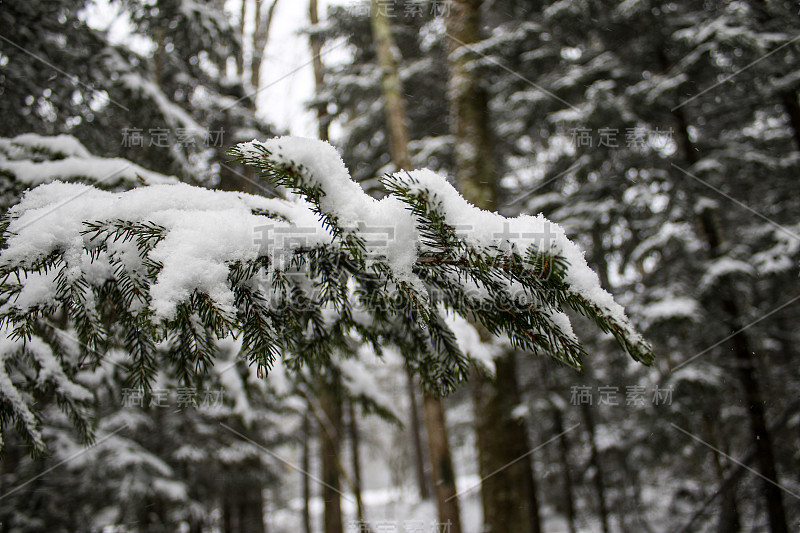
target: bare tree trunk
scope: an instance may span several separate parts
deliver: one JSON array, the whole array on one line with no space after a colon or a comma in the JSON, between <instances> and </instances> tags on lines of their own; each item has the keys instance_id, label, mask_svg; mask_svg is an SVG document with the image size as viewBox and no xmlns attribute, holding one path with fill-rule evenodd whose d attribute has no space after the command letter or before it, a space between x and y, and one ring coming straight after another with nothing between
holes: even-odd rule
<instances>
[{"instance_id":1,"label":"bare tree trunk","mask_svg":"<svg viewBox=\"0 0 800 533\"><path fill-rule=\"evenodd\" d=\"M237 74L244 84L244 53L245 31L245 25L247 10L247 0L241 0L240 20L239 22L238 33L240 38L241 48L235 59L236 60Z\"/></svg>"},{"instance_id":2,"label":"bare tree trunk","mask_svg":"<svg viewBox=\"0 0 800 533\"><path fill-rule=\"evenodd\" d=\"M520 396L516 381L516 366L513 354L507 354L495 359L496 375L494 384L477 374L473 373L477 442L479 453L480 474L482 478L482 493L484 533L500 533L510 531L540 533L541 529L533 470L524 420L512 416L513 409L520 404Z\"/></svg>"},{"instance_id":3,"label":"bare tree trunk","mask_svg":"<svg viewBox=\"0 0 800 533\"><path fill-rule=\"evenodd\" d=\"M427 500L430 496L427 478L425 474L424 463L425 460L422 446L421 433L417 400L417 390L415 381L411 372L407 372L407 385L410 407L410 426L411 436L414 453L415 469L419 492L421 500Z\"/></svg>"},{"instance_id":4,"label":"bare tree trunk","mask_svg":"<svg viewBox=\"0 0 800 533\"><path fill-rule=\"evenodd\" d=\"M252 89L257 91L260 87L260 72L265 48L269 39L269 34L275 10L279 0L274 0L266 12L264 12L263 0L255 0L255 29L253 35L253 46L251 68L251 78L250 78ZM255 103L255 96L253 100Z\"/></svg>"},{"instance_id":5,"label":"bare tree trunk","mask_svg":"<svg viewBox=\"0 0 800 533\"><path fill-rule=\"evenodd\" d=\"M554 432L559 436L559 454L563 472L562 473L564 481L564 501L569 533L576 533L576 517L573 490L573 486L572 477L570 472L569 451L569 441L564 428L563 416L560 409L555 404L552 408L554 428Z\"/></svg>"},{"instance_id":6,"label":"bare tree trunk","mask_svg":"<svg viewBox=\"0 0 800 533\"><path fill-rule=\"evenodd\" d=\"M304 533L312 533L310 511L310 502L311 496L310 477L305 473L310 472L310 442L312 437L310 419L307 411L303 418L302 428L303 434L302 462L301 464L303 473L301 477L303 500L302 516Z\"/></svg>"},{"instance_id":7,"label":"bare tree trunk","mask_svg":"<svg viewBox=\"0 0 800 533\"><path fill-rule=\"evenodd\" d=\"M424 417L428 441L429 452L433 475L435 496L437 501L438 517L440 529L452 533L461 533L460 512L455 483L455 473L453 468L442 401L429 393L425 393L423 402L424 408Z\"/></svg>"},{"instance_id":8,"label":"bare tree trunk","mask_svg":"<svg viewBox=\"0 0 800 533\"><path fill-rule=\"evenodd\" d=\"M321 40L313 31L310 37L310 42L315 83L315 89L317 101L318 135L319 139L327 141L329 138L329 118L327 110L327 102L318 101L324 85L324 66L321 59L321 52L322 44ZM309 0L309 18L312 26L316 26L319 22L317 0Z\"/></svg>"},{"instance_id":9,"label":"bare tree trunk","mask_svg":"<svg viewBox=\"0 0 800 533\"><path fill-rule=\"evenodd\" d=\"M236 491L237 495L238 533L266 533L264 525L263 512L264 504L262 491L262 487L257 483L245 483ZM258 464L253 466L253 468L259 468ZM248 474L244 474L245 480Z\"/></svg>"},{"instance_id":10,"label":"bare tree trunk","mask_svg":"<svg viewBox=\"0 0 800 533\"><path fill-rule=\"evenodd\" d=\"M755 362L748 337L742 330L743 323L735 289L727 279L723 278L720 282L720 301L727 317L730 330L737 332L731 340L733 351L737 366L736 370L748 409L751 435L757 450L761 476L766 478L763 482L763 489L770 522L770 533L788 533L787 521L780 488L776 485L778 479L771 435L767 428L762 396L756 373ZM698 214L703 235L709 248L710 258L717 258L724 253L723 238L712 210L707 208ZM687 165L696 162L695 150L686 128L678 127L676 132L679 137L679 146L684 148L682 154ZM676 118L677 124L686 126L687 122L682 115Z\"/></svg>"},{"instance_id":11,"label":"bare tree trunk","mask_svg":"<svg viewBox=\"0 0 800 533\"><path fill-rule=\"evenodd\" d=\"M360 451L360 439L356 414L357 409L351 398L348 403L349 428L351 448L351 453L353 476L353 491L356 499L357 509L357 518L360 524L365 524L365 516L362 497L362 489Z\"/></svg>"},{"instance_id":12,"label":"bare tree trunk","mask_svg":"<svg viewBox=\"0 0 800 533\"><path fill-rule=\"evenodd\" d=\"M788 115L794 138L798 150L800 150L800 102L798 102L797 91L792 90L781 93L781 99L784 107Z\"/></svg>"},{"instance_id":13,"label":"bare tree trunk","mask_svg":"<svg viewBox=\"0 0 800 533\"><path fill-rule=\"evenodd\" d=\"M398 169L411 169L412 164L408 146L409 139L407 124L407 115L400 77L398 62L400 54L391 34L391 27L384 10L380 8L378 0L371 0L371 17L373 37L377 51L379 66L381 70L382 91L385 102L385 109L389 134L391 157Z\"/></svg>"},{"instance_id":14,"label":"bare tree trunk","mask_svg":"<svg viewBox=\"0 0 800 533\"><path fill-rule=\"evenodd\" d=\"M732 490L741 477L748 471L747 465L753 463L758 454L758 450L754 449L749 452L733 466L731 468L720 485L699 507L692 516L681 529L676 531L676 533L689 533L699 530L699 524L695 525L698 521L719 495L724 494L728 491ZM800 401L795 401L790 404L768 430L773 434L784 428L793 414L795 413L800 405Z\"/></svg>"},{"instance_id":15,"label":"bare tree trunk","mask_svg":"<svg viewBox=\"0 0 800 533\"><path fill-rule=\"evenodd\" d=\"M488 97L477 75L468 67L472 58L468 47L479 40L481 0L451 0L446 15L450 76L448 89L450 102L452 124L451 129L456 138L455 155L457 177L461 191L465 198L482 209L495 210L497 206L497 188L488 116Z\"/></svg>"},{"instance_id":16,"label":"bare tree trunk","mask_svg":"<svg viewBox=\"0 0 800 533\"><path fill-rule=\"evenodd\" d=\"M238 533L238 521L234 511L232 499L230 494L226 494L223 498L222 505L222 525L223 533Z\"/></svg>"},{"instance_id":17,"label":"bare tree trunk","mask_svg":"<svg viewBox=\"0 0 800 533\"><path fill-rule=\"evenodd\" d=\"M399 63L400 55L391 33L391 26L385 12L378 4L377 0L371 0L371 25L381 71L381 84L392 160L397 168L411 170L412 162L408 146L409 138L406 105L399 73ZM412 442L414 449L417 480L421 499L429 498L427 482L425 475L415 388L413 376L408 372L408 392L410 401ZM428 410L432 409L439 412L443 421L443 407L438 399L425 397L426 425L428 424ZM440 435L434 437L439 445L444 447L440 452L450 459L449 445L445 432L444 437ZM440 516L444 514L458 514L457 502L454 498L455 512L442 510L441 505L452 506L438 498ZM429 446L433 442L429 433Z\"/></svg>"},{"instance_id":18,"label":"bare tree trunk","mask_svg":"<svg viewBox=\"0 0 800 533\"><path fill-rule=\"evenodd\" d=\"M495 533L510 531L537 533L541 531L532 460L529 455L519 460L529 449L524 421L514 419L511 414L520 401L513 354L507 354L496 359L497 375L492 383L475 375L476 383L473 389L476 409L476 431L482 477L498 471L482 482L482 497L484 513L484 531ZM469 64L471 60L470 45L479 40L481 0L452 0L446 15L450 77L449 92L452 129L455 138L456 176L461 192L468 201L483 209L494 211L497 207L497 182L489 123L488 98L479 78ZM502 468L512 462L510 467Z\"/></svg>"},{"instance_id":19,"label":"bare tree trunk","mask_svg":"<svg viewBox=\"0 0 800 533\"><path fill-rule=\"evenodd\" d=\"M590 449L590 465L594 470L594 476L593 481L598 502L598 513L602 528L603 533L609 533L609 515L606 496L604 475L601 466L598 448L596 444L595 423L593 414L589 405L582 403L582 410L588 433L589 433Z\"/></svg>"},{"instance_id":20,"label":"bare tree trunk","mask_svg":"<svg viewBox=\"0 0 800 533\"><path fill-rule=\"evenodd\" d=\"M322 493L324 505L324 533L343 533L341 504L340 467L339 455L340 451L341 427L342 410L340 393L335 385L320 379L319 394L319 400L324 418L321 423L320 439L321 443L320 448L322 467L322 478L324 482Z\"/></svg>"},{"instance_id":21,"label":"bare tree trunk","mask_svg":"<svg viewBox=\"0 0 800 533\"><path fill-rule=\"evenodd\" d=\"M722 495L719 518L717 525L717 533L738 533L741 529L741 523L737 503L735 496L735 485L729 490L725 491ZM715 449L721 449L721 446L714 430L714 423L707 414L702 417L706 427L707 440ZM712 455L712 464L720 487L725 481L725 472L721 460L720 455L714 452Z\"/></svg>"},{"instance_id":22,"label":"bare tree trunk","mask_svg":"<svg viewBox=\"0 0 800 533\"><path fill-rule=\"evenodd\" d=\"M736 292L730 281L724 278L720 280L721 302L727 316L730 329L737 332L732 341L738 376L745 399L745 404L748 408L751 434L758 452L760 472L764 477L763 488L772 533L788 533L787 520L782 498L782 490L775 484L779 483L771 436L767 428L762 396L756 373L755 362L748 337L742 330L743 325L742 316L736 297ZM721 255L722 237L712 211L707 209L700 213L701 222L708 243L711 257L715 258Z\"/></svg>"}]
</instances>

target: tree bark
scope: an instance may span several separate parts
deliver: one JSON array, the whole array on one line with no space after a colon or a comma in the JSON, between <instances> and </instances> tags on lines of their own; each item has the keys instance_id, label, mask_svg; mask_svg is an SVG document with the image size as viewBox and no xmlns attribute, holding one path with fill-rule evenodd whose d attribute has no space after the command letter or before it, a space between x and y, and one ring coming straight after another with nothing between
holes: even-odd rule
<instances>
[{"instance_id":1,"label":"tree bark","mask_svg":"<svg viewBox=\"0 0 800 533\"><path fill-rule=\"evenodd\" d=\"M552 406L554 429L555 433L559 436L559 457L562 465L564 484L564 501L569 533L576 533L576 517L573 490L573 486L572 477L570 472L569 451L569 441L564 428L563 416L558 406Z\"/></svg>"},{"instance_id":2,"label":"tree bark","mask_svg":"<svg viewBox=\"0 0 800 533\"><path fill-rule=\"evenodd\" d=\"M479 40L481 0L451 0L446 15L446 31L448 38L448 58L450 73L448 88L450 107L451 129L455 137L455 156L457 176L461 191L465 198L482 209L493 210L497 209L497 190L493 150L489 133L488 100L487 94L475 72L469 68L470 60L469 46Z\"/></svg>"},{"instance_id":3,"label":"tree bark","mask_svg":"<svg viewBox=\"0 0 800 533\"><path fill-rule=\"evenodd\" d=\"M410 170L412 165L408 144L409 140L407 122L407 115L398 66L400 53L391 34L391 27L386 15L385 10L380 7L378 0L371 0L371 24L381 73L382 91L385 102L385 110L389 132L390 150L392 159L398 169Z\"/></svg>"},{"instance_id":4,"label":"tree bark","mask_svg":"<svg viewBox=\"0 0 800 533\"><path fill-rule=\"evenodd\" d=\"M748 336L742 331L743 323L734 287L727 279L721 279L720 284L722 306L728 318L729 329L739 332L731 339L736 365L736 370L742 389L749 415L750 431L757 450L761 476L764 476L763 489L772 533L788 533L787 520L782 498L782 490L775 484L779 483L771 436L767 428L762 396L756 373L755 361ZM722 236L711 210L707 209L700 213L701 222L709 248L710 257L715 258L721 256Z\"/></svg>"},{"instance_id":5,"label":"tree bark","mask_svg":"<svg viewBox=\"0 0 800 533\"><path fill-rule=\"evenodd\" d=\"M318 136L320 140L329 140L329 116L327 110L327 102L320 101L320 96L324 86L324 66L321 59L321 55L322 41L316 34L312 32L310 39L315 86L315 90L317 102L316 106L318 123ZM309 0L309 19L312 27L316 27L319 22L317 0Z\"/></svg>"},{"instance_id":6,"label":"tree bark","mask_svg":"<svg viewBox=\"0 0 800 533\"><path fill-rule=\"evenodd\" d=\"M756 459L758 450L752 449L730 469L724 479L715 492L711 494L689 520L677 533L686 533L699 530L695 524L717 498L718 496L734 489L735 485L742 476L748 471L746 467ZM797 410L800 406L800 402L795 401L786 408L782 414L773 424L769 429L770 433L774 433L785 427L791 417Z\"/></svg>"},{"instance_id":7,"label":"tree bark","mask_svg":"<svg viewBox=\"0 0 800 533\"><path fill-rule=\"evenodd\" d=\"M245 24L247 9L247 0L241 0L240 21L239 20L238 32L240 39L241 47L235 59L237 69L237 73L244 86L244 53L245 31Z\"/></svg>"},{"instance_id":8,"label":"tree bark","mask_svg":"<svg viewBox=\"0 0 800 533\"><path fill-rule=\"evenodd\" d=\"M800 150L800 102L798 102L797 92L793 90L782 92L781 98L784 108L787 113L793 134L794 140L798 150Z\"/></svg>"},{"instance_id":9,"label":"tree bark","mask_svg":"<svg viewBox=\"0 0 800 533\"><path fill-rule=\"evenodd\" d=\"M423 402L424 408L424 418L428 440L429 452L433 475L434 485L434 492L437 503L439 529L453 533L461 533L460 512L455 483L455 473L453 468L442 401L429 393L425 393Z\"/></svg>"},{"instance_id":10,"label":"tree bark","mask_svg":"<svg viewBox=\"0 0 800 533\"><path fill-rule=\"evenodd\" d=\"M422 445L418 406L417 403L417 388L412 374L407 371L407 386L410 408L410 427L415 466L415 470L420 498L426 501L430 496L427 478L425 474L424 462L425 460Z\"/></svg>"},{"instance_id":11,"label":"tree bark","mask_svg":"<svg viewBox=\"0 0 800 533\"><path fill-rule=\"evenodd\" d=\"M260 88L260 72L265 48L269 39L270 30L275 10L279 0L274 0L268 9L264 14L263 0L255 0L255 29L253 35L253 45L250 80L252 89L256 91ZM255 96L253 100L255 103Z\"/></svg>"},{"instance_id":12,"label":"tree bark","mask_svg":"<svg viewBox=\"0 0 800 533\"><path fill-rule=\"evenodd\" d=\"M264 503L262 491L262 487L257 483L245 483L238 491L237 503L238 519L238 533L266 533L263 513ZM260 465L252 465L255 469L260 468ZM247 472L243 477L247 478Z\"/></svg>"},{"instance_id":13,"label":"tree bark","mask_svg":"<svg viewBox=\"0 0 800 533\"><path fill-rule=\"evenodd\" d=\"M351 455L353 475L353 491L355 496L357 507L357 518L360 524L365 524L365 516L362 497L362 489L360 451L360 440L356 415L356 407L351 398L348 403L349 428L351 448Z\"/></svg>"},{"instance_id":14,"label":"tree bark","mask_svg":"<svg viewBox=\"0 0 800 533\"><path fill-rule=\"evenodd\" d=\"M482 478L482 498L484 517L484 531L488 533L500 533L509 531L538 533L542 531L539 515L532 455L529 454L527 434L523 419L513 417L512 413L521 401L516 379L516 364L513 353L495 358L496 374L495 380L492 384L477 374L473 374L477 442L479 453L480 474Z\"/></svg>"},{"instance_id":15,"label":"tree bark","mask_svg":"<svg viewBox=\"0 0 800 533\"><path fill-rule=\"evenodd\" d=\"M495 533L513 531L537 533L541 531L532 460L529 455L519 460L529 449L524 421L512 419L512 410L520 403L513 354L507 354L496 359L497 373L495 382L489 382L475 375L476 382L473 388L476 410L476 429L482 478L500 469L482 483L482 498L484 513L484 531ZM497 181L490 131L487 93L477 75L470 67L470 45L479 40L481 0L452 0L446 14L446 30L448 38L449 88L451 126L455 139L456 179L463 196L477 207L494 211L498 206ZM510 467L502 468L512 462Z\"/></svg>"},{"instance_id":16,"label":"tree bark","mask_svg":"<svg viewBox=\"0 0 800 533\"><path fill-rule=\"evenodd\" d=\"M723 492L719 517L716 529L718 533L738 533L741 529L741 521L735 494L735 484L731 490ZM707 440L714 448L721 449L719 441L714 430L714 423L710 416L706 414L702 418L705 423L707 435ZM712 451L712 463L719 485L723 484L725 480L725 472L720 455Z\"/></svg>"},{"instance_id":17,"label":"tree bark","mask_svg":"<svg viewBox=\"0 0 800 533\"><path fill-rule=\"evenodd\" d=\"M582 410L585 423L589 434L590 454L590 465L594 470L594 475L593 482L598 502L598 513L603 533L609 533L609 516L605 487L605 481L602 469L599 455L599 451L596 444L595 423L591 408L588 404L582 402Z\"/></svg>"},{"instance_id":18,"label":"tree bark","mask_svg":"<svg viewBox=\"0 0 800 533\"><path fill-rule=\"evenodd\" d=\"M780 488L773 483L778 483L777 469L774 454L771 435L767 428L762 396L756 372L755 361L748 337L741 329L743 325L742 316L736 297L735 287L724 277L720 282L720 301L727 318L728 326L731 331L738 331L731 340L736 366L736 373L740 382L749 415L750 431L757 450L761 475L767 479L763 481L763 488L770 524L770 533L788 533L787 521ZM698 214L699 222L703 236L708 246L709 256L713 259L719 257L724 253L723 238L712 209L707 208ZM686 128L687 120L675 116L680 145L685 147L684 159L687 164L693 164L695 150Z\"/></svg>"},{"instance_id":19,"label":"tree bark","mask_svg":"<svg viewBox=\"0 0 800 533\"><path fill-rule=\"evenodd\" d=\"M324 418L321 424L320 439L320 450L322 466L322 478L324 482L322 489L322 497L324 504L324 515L323 520L325 533L343 533L341 502L340 467L339 461L342 418L341 398L336 386L321 379L319 389L319 400Z\"/></svg>"},{"instance_id":20,"label":"tree bark","mask_svg":"<svg viewBox=\"0 0 800 533\"><path fill-rule=\"evenodd\" d=\"M312 533L310 511L311 489L309 476L305 473L310 472L310 442L312 437L310 419L307 411L303 418L303 443L301 464L303 472L301 477L303 500L302 516L304 533Z\"/></svg>"}]
</instances>

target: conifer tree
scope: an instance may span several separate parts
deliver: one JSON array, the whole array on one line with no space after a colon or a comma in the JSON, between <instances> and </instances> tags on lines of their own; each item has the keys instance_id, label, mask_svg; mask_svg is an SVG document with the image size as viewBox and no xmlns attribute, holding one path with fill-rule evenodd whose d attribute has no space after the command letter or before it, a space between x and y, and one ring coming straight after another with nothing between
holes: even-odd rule
<instances>
[{"instance_id":1,"label":"conifer tree","mask_svg":"<svg viewBox=\"0 0 800 533\"><path fill-rule=\"evenodd\" d=\"M318 367L347 345L349 334L356 334L376 348L388 343L400 347L408 365L432 393L445 394L468 377L469 364L442 316L447 311L471 317L493 334L505 336L520 349L547 354L568 365L578 367L585 353L562 308L569 308L592 319L600 329L613 335L629 355L642 363L652 363L652 351L587 266L578 248L564 237L562 229L542 217L505 218L472 207L441 177L427 170L389 174L382 180L391 196L379 202L369 197L354 183L333 147L322 142L291 138L241 144L232 153L303 199L291 202L200 189L185 185L155 185L113 195L84 185L53 183L31 190L6 215L2 256L3 296L2 320L11 337L27 347L40 321L59 311L73 323L88 365L101 364L104 347L114 340L127 350L130 384L148 392L159 369L169 365L188 378L204 374L209 365L208 338L241 337L243 352L262 374L268 372L280 354L288 368ZM4 387L4 423L11 421L36 449L42 449L31 398L17 393L19 386ZM381 242L367 233L382 226L393 229L393 238ZM164 341L171 347L169 360L162 359L155 347ZM455 229L480 222L465 234ZM74 199L69 207L60 203L66 194Z\"/></svg>"}]
</instances>

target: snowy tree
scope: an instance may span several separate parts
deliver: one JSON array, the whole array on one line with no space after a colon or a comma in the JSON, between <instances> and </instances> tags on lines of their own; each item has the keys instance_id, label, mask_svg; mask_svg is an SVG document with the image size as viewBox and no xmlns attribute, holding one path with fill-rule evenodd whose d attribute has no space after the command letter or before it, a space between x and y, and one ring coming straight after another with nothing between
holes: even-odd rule
<instances>
[{"instance_id":1,"label":"snowy tree","mask_svg":"<svg viewBox=\"0 0 800 533\"><path fill-rule=\"evenodd\" d=\"M506 218L469 206L443 178L429 171L393 174L383 180L391 196L376 202L355 185L333 147L320 142L285 138L239 145L234 153L304 199L292 202L204 190L185 185L156 185L113 195L85 185L54 183L35 188L8 211L2 260L5 301L2 318L12 338L23 342L33 337L37 321L60 309L74 324L76 333L94 365L103 360L96 350L117 337L128 352L131 384L148 391L163 361L157 357L156 344L167 341L172 361L188 378L205 372L210 362L209 337L241 336L244 353L265 374L281 353L288 367L316 366L330 358L352 330L377 347L386 341L401 347L409 365L428 388L444 394L467 377L469 365L442 317L443 309L471 316L494 334L505 335L519 348L546 353L569 365L579 366L584 351L561 307L565 305L593 319L601 329L613 335L633 359L650 364L653 354L587 265L578 247L566 239L561 228L541 217ZM32 443L39 442L30 403L10 382L5 389L6 415ZM373 240L367 230L392 228L392 238ZM75 200L60 206L65 194ZM103 318L115 316L113 325Z\"/></svg>"}]
</instances>

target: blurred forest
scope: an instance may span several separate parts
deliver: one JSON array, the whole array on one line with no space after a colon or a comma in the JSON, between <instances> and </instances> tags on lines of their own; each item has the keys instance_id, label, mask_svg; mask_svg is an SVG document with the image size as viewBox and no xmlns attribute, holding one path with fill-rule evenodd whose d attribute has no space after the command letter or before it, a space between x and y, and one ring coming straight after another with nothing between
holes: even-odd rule
<instances>
[{"instance_id":1,"label":"blurred forest","mask_svg":"<svg viewBox=\"0 0 800 533\"><path fill-rule=\"evenodd\" d=\"M265 379L240 356L241 342L208 340L209 366L197 388L186 388L178 372L158 377L163 398L137 395L126 380L124 348L109 346L109 364L83 369L74 324L59 315L41 323L35 337L65 361L62 373L27 377L18 365L19 347L4 334L0 344L0 419L3 423L0 468L0 532L197 532L250 533L435 531L453 533L800 532L800 281L800 6L796 1L766 0L411 0L330 2L325 13L310 0L304 26L314 70L319 139L330 139L361 186L377 197L379 176L400 169L429 168L451 176L468 201L507 216L541 213L564 227L657 353L655 364L646 367L625 357L612 337L575 325L589 352L581 373L538 354L523 353L473 330L467 352L493 356L494 372L479 373L444 400L424 392L396 354L353 347L356 357L332 363L323 374L278 363ZM272 196L286 195L225 154L235 143L282 134L256 105L273 17L285 0L110 0L130 21L132 33L124 43L86 23L87 0L1 0L0 10L0 209L7 210L31 187L52 179L73 180L116 191L133 187L144 172L210 188ZM11 424L9 389L36 399L43 446L38 454ZM142 171L103 172L111 160ZM30 169L46 162L47 176L34 176ZM64 396L66 382L84 391Z\"/></svg>"}]
</instances>

